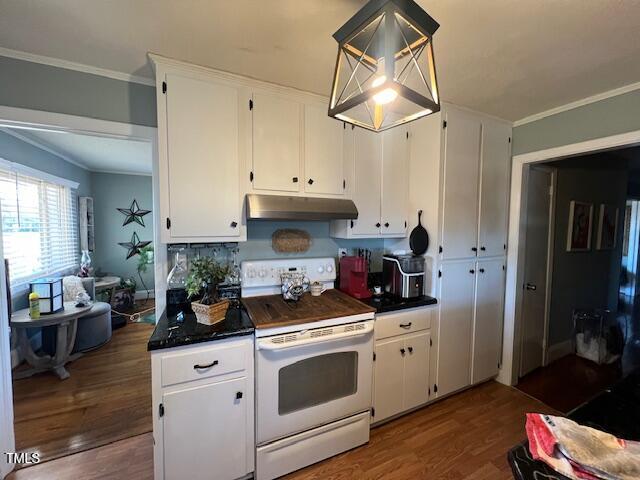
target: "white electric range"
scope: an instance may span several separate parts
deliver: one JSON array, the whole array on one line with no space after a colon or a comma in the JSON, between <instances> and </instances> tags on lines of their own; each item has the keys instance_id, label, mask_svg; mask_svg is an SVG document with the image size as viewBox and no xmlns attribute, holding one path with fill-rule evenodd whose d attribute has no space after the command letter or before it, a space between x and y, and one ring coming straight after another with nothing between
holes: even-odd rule
<instances>
[{"instance_id":1,"label":"white electric range","mask_svg":"<svg viewBox=\"0 0 640 480\"><path fill-rule=\"evenodd\" d=\"M243 262L241 266L243 302L256 327L255 357L256 367L256 479L261 480L272 479L368 442L372 391L373 359L373 309L333 288L336 277L336 267L334 258L310 258L255 261ZM319 298L305 294L299 302L285 302L280 293L280 273L301 271L312 282L320 282L328 289Z\"/></svg>"}]
</instances>

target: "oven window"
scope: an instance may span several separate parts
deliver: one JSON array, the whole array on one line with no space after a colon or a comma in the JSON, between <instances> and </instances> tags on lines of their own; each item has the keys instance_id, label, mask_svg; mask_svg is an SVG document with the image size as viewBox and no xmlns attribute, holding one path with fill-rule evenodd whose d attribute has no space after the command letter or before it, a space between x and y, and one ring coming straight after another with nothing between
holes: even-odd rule
<instances>
[{"instance_id":1,"label":"oven window","mask_svg":"<svg viewBox=\"0 0 640 480\"><path fill-rule=\"evenodd\" d=\"M316 356L298 361L279 370L278 405L278 413L282 415L325 403L330 401L355 394L357 389L358 352L341 352Z\"/></svg>"}]
</instances>

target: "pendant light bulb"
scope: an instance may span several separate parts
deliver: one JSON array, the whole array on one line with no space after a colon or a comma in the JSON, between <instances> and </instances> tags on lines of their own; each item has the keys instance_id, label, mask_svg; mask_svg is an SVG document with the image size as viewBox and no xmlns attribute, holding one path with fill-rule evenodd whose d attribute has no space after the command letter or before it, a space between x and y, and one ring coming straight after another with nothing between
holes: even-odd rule
<instances>
[{"instance_id":1,"label":"pendant light bulb","mask_svg":"<svg viewBox=\"0 0 640 480\"><path fill-rule=\"evenodd\" d=\"M398 94L393 88L387 88L373 96L374 102L379 105L384 105L393 102L397 98ZM383 75L376 78L372 83L373 88L380 86L386 82L386 76Z\"/></svg>"}]
</instances>

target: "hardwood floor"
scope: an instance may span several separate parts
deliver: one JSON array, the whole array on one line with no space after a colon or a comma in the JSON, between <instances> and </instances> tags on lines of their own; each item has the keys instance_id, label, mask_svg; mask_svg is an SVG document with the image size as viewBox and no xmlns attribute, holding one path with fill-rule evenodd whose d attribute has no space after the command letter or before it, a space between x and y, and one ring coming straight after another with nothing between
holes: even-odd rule
<instances>
[{"instance_id":1,"label":"hardwood floor","mask_svg":"<svg viewBox=\"0 0 640 480\"><path fill-rule=\"evenodd\" d=\"M146 344L155 326L143 323L133 323L113 332L113 337L109 343L69 364L67 368L71 375L69 379L62 381L50 373L41 373L30 378L13 381L16 446L18 451L39 451L44 462L58 457L90 449L130 437L152 431L150 354L146 351Z\"/></svg>"},{"instance_id":2,"label":"hardwood floor","mask_svg":"<svg viewBox=\"0 0 640 480\"><path fill-rule=\"evenodd\" d=\"M290 480L391 479L485 480L506 480L512 478L506 459L506 453L511 447L525 438L524 413L531 412L558 413L513 388L491 382L461 393L372 430L369 444L308 467L285 477ZM8 480L41 480L55 478L114 480L127 478L145 480L153 477L152 436L146 434L93 450L23 469L8 477Z\"/></svg>"}]
</instances>

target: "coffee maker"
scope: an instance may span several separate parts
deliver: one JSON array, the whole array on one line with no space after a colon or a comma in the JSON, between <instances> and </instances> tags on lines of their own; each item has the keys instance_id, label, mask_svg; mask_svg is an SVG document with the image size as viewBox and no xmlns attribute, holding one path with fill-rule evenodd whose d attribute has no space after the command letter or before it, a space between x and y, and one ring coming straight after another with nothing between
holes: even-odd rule
<instances>
[{"instance_id":1,"label":"coffee maker","mask_svg":"<svg viewBox=\"0 0 640 480\"><path fill-rule=\"evenodd\" d=\"M340 258L340 290L355 298L362 299L371 298L371 293L368 287L368 262L366 258L358 256L344 256Z\"/></svg>"}]
</instances>

